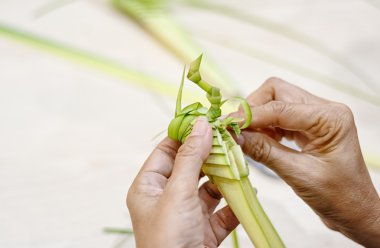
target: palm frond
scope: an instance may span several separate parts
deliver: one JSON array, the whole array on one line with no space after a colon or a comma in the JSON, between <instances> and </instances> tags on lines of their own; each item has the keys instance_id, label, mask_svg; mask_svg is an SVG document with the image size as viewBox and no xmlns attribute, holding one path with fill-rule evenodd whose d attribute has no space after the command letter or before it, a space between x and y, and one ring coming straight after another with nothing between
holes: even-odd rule
<instances>
[{"instance_id":1,"label":"palm frond","mask_svg":"<svg viewBox=\"0 0 380 248\"><path fill-rule=\"evenodd\" d=\"M59 57L91 68L103 73L111 76L138 87L143 88L149 91L163 95L174 97L176 97L177 86L160 79L148 75L129 68L118 62L102 57L102 56L71 47L61 43L44 38L38 36L0 23L0 36L2 36L33 47ZM190 94L184 94L184 100L194 99L194 95Z\"/></svg>"},{"instance_id":2,"label":"palm frond","mask_svg":"<svg viewBox=\"0 0 380 248\"><path fill-rule=\"evenodd\" d=\"M121 0L112 0L115 7L124 13L133 20L158 42L165 48L178 58L185 64L189 63L203 51L196 43L184 30L184 28L179 26L171 17L167 9L166 1ZM217 84L222 89L226 96L234 96L239 95L237 90L222 70L213 62L208 59L204 63L203 72L209 79Z\"/></svg>"}]
</instances>

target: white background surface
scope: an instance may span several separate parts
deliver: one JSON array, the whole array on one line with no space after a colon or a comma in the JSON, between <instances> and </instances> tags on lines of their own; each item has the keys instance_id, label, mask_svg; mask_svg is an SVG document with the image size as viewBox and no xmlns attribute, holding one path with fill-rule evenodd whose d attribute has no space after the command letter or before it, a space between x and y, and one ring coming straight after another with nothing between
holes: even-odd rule
<instances>
[{"instance_id":1,"label":"white background surface","mask_svg":"<svg viewBox=\"0 0 380 248\"><path fill-rule=\"evenodd\" d=\"M124 237L102 233L104 226L131 227L125 203L126 192L139 168L158 140L151 141L155 135L166 128L174 109L174 99L161 97L91 69L80 66L0 36L0 247L114 247ZM206 38L211 36L237 40L246 45L309 67L352 85L367 89L357 78L334 62L298 43L256 27L209 12L177 5L173 11L176 20L189 31L208 56L213 57L235 81L239 89L247 95L270 76L279 76L321 96L348 104L354 111L363 150L379 155L380 119L380 108L324 85L219 45ZM1 0L0 5L0 22L4 23L108 57L136 69L175 83L179 80L183 64L166 51L126 17L115 11L108 1L76 1L36 19L32 14L48 1L36 0L31 1ZM365 1L308 1L295 0L291 1L240 1L229 4L291 27L316 38L338 53L343 54L375 80L379 78L380 50L380 10ZM252 168L251 177L259 192L260 200L288 247L359 247L339 234L328 230L311 210L299 199L285 183L268 177ZM239 229L242 247L250 247L249 242L243 231ZM372 176L379 189L380 173L373 171ZM134 247L131 238L120 247ZM221 247L231 247L229 238Z\"/></svg>"}]
</instances>

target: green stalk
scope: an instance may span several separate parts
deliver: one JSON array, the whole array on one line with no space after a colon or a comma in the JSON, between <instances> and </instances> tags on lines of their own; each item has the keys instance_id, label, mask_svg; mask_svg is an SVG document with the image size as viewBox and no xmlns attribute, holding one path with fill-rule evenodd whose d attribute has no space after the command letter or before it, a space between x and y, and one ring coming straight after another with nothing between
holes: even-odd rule
<instances>
[{"instance_id":1,"label":"green stalk","mask_svg":"<svg viewBox=\"0 0 380 248\"><path fill-rule=\"evenodd\" d=\"M211 40L221 45L226 45L230 48L240 51L245 55L253 58L258 60L266 62L278 67L295 73L299 75L307 77L316 81L322 83L353 96L360 100L373 104L380 107L380 98L364 91L357 87L350 86L349 84L339 81L329 76L325 75L313 70L308 68L288 61L270 54L257 50L249 48L242 48L242 46L235 43L235 42L224 40L220 37ZM380 170L380 157L373 153L364 151L364 156L366 164L369 168ZM250 106L245 106L243 102L242 107L245 109Z\"/></svg>"},{"instance_id":2,"label":"green stalk","mask_svg":"<svg viewBox=\"0 0 380 248\"><path fill-rule=\"evenodd\" d=\"M193 125L198 116L206 116L213 129L213 139L211 152L202 167L203 173L209 177L210 181L215 184L242 225L254 245L259 248L284 247L283 243L269 219L262 208L256 196L256 192L253 188L248 178L249 173L249 169L243 153L240 147L232 137L227 128L231 127L238 136L240 132L239 124L241 120L240 118L228 117L224 119L219 119L221 112L220 107L227 101L222 101L219 89L212 86L203 80L199 72L202 55L191 64L187 78L195 83L207 93L207 98L212 106L207 109L198 103L191 104L180 111L181 105L178 100L175 113L175 118L170 122L168 130L168 136L176 141L184 142L190 133ZM242 100L245 104L245 122L242 127L247 127L251 120L252 115L246 101ZM183 87L183 77L178 94L178 99L181 96Z\"/></svg>"},{"instance_id":3,"label":"green stalk","mask_svg":"<svg viewBox=\"0 0 380 248\"><path fill-rule=\"evenodd\" d=\"M178 26L170 16L166 8L169 0L111 0L115 7L127 15L153 38L174 55L185 63L189 63L193 57L197 56L201 51L201 50L192 38L184 32L182 27ZM227 78L228 78L218 66L211 61L204 61L204 68L206 76L213 80L220 83L220 87L222 88L226 95L234 96L239 95L237 90ZM75 1L76 0L54 0L38 9L34 14L38 17L44 15L60 7Z\"/></svg>"},{"instance_id":4,"label":"green stalk","mask_svg":"<svg viewBox=\"0 0 380 248\"><path fill-rule=\"evenodd\" d=\"M163 46L177 57L187 64L196 56L201 53L201 49L197 46L190 36L185 33L181 27L179 27L171 17L166 9L167 5L165 0L145 0L112 0L114 5L121 11L126 14L145 30L149 34ZM226 95L233 96L238 95L237 89L227 80L227 76L211 61L204 61L204 65L203 68L207 77L218 83Z\"/></svg>"},{"instance_id":5,"label":"green stalk","mask_svg":"<svg viewBox=\"0 0 380 248\"><path fill-rule=\"evenodd\" d=\"M7 38L43 51L61 58L83 65L119 79L123 81L159 94L170 96L176 96L176 89L173 85L158 79L133 70L119 63L95 54L89 53L76 48L71 47L64 44L47 39L0 23L0 36ZM365 153L366 164L376 169L380 169L380 161L374 153ZM197 94L185 92L183 95L185 102L189 102L195 98L197 98ZM371 96L363 94L363 97L378 104L377 100ZM277 65L281 66L286 65L280 63ZM361 94L359 89L358 91L360 95Z\"/></svg>"},{"instance_id":6,"label":"green stalk","mask_svg":"<svg viewBox=\"0 0 380 248\"><path fill-rule=\"evenodd\" d=\"M248 178L249 171L241 149L235 142L229 132L214 129L214 143L209 157L203 166L202 170L218 188L221 193L247 233L251 240L255 245L255 247L285 247L272 224L264 211ZM221 148L226 148L229 156L220 153ZM222 143L219 137L222 137Z\"/></svg>"},{"instance_id":7,"label":"green stalk","mask_svg":"<svg viewBox=\"0 0 380 248\"><path fill-rule=\"evenodd\" d=\"M109 227L105 227L103 230L103 232L107 233L118 234L122 234L133 235L134 233L132 229L126 228L119 228Z\"/></svg>"},{"instance_id":8,"label":"green stalk","mask_svg":"<svg viewBox=\"0 0 380 248\"><path fill-rule=\"evenodd\" d=\"M233 246L233 248L237 248L241 247L239 245L238 237L236 229L234 229L231 234Z\"/></svg>"},{"instance_id":9,"label":"green stalk","mask_svg":"<svg viewBox=\"0 0 380 248\"><path fill-rule=\"evenodd\" d=\"M24 44L78 64L83 65L101 72L107 75L112 76L123 81L152 92L161 94L163 95L175 97L177 93L177 89L174 85L161 80L131 69L120 63L76 48L29 33L0 23L0 35L11 40ZM194 99L194 94L184 93L184 101L190 101L190 99Z\"/></svg>"}]
</instances>

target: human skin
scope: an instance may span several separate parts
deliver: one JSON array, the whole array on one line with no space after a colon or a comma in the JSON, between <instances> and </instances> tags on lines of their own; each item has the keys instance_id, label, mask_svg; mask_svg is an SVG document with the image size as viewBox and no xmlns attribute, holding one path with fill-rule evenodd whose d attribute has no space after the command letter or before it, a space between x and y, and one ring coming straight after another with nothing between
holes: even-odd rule
<instances>
[{"instance_id":1,"label":"human skin","mask_svg":"<svg viewBox=\"0 0 380 248\"><path fill-rule=\"evenodd\" d=\"M209 182L205 183L198 189L200 171L203 163L208 156L211 149L212 139L212 129L205 117L198 119L189 137L182 146L177 142L167 138L159 144L146 161L130 188L127 197L127 204L131 216L137 248L151 248L206 247L212 248L218 246L223 240L239 223L231 209L227 206L215 212L215 208L219 203L222 196L214 185Z\"/></svg>"},{"instance_id":2,"label":"human skin","mask_svg":"<svg viewBox=\"0 0 380 248\"><path fill-rule=\"evenodd\" d=\"M274 170L315 212L329 228L340 232L355 241L367 247L380 247L380 200L371 180L361 152L353 115L347 106L329 101L313 95L280 79L271 78L248 97L253 117L251 125L236 138L246 154ZM182 146L178 143L167 138L159 144L147 160L132 185L128 193L127 202L135 234L137 247L217 247L228 234L237 226L238 222L228 206L214 213L215 208L219 203L221 196L215 186L208 182L198 188L200 168L211 150L211 129L206 120L202 119L197 121L192 133ZM284 146L278 142L283 138L294 140L302 151L297 151Z\"/></svg>"},{"instance_id":3,"label":"human skin","mask_svg":"<svg viewBox=\"0 0 380 248\"><path fill-rule=\"evenodd\" d=\"M250 103L253 117L252 123L237 140L242 147L244 152L255 160L264 164L275 171L284 181L292 187L296 194L308 204L329 228L340 232L355 241L367 247L380 247L380 200L369 174L362 155L352 112L346 105L329 101L313 95L289 83L277 78L270 78L258 89L248 96L248 102ZM302 151L297 151L284 146L278 142L283 138L294 140Z\"/></svg>"}]
</instances>

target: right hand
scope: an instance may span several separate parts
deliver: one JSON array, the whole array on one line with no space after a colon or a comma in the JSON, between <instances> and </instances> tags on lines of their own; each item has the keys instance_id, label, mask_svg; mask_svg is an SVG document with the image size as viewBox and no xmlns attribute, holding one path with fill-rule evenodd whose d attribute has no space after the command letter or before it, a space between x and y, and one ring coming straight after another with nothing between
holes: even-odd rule
<instances>
[{"instance_id":1,"label":"right hand","mask_svg":"<svg viewBox=\"0 0 380 248\"><path fill-rule=\"evenodd\" d=\"M271 78L248 97L248 101L252 107L253 120L249 128L238 138L238 142L242 147L245 153L255 160L264 164L275 171L320 217L327 226L368 247L380 247L380 200L371 180L362 155L352 112L347 106L317 97L295 86L276 78ZM295 141L302 150L298 151L286 147L278 142L284 137Z\"/></svg>"}]
</instances>

